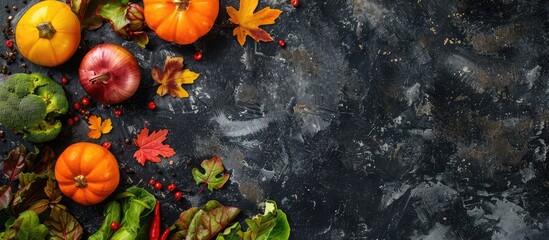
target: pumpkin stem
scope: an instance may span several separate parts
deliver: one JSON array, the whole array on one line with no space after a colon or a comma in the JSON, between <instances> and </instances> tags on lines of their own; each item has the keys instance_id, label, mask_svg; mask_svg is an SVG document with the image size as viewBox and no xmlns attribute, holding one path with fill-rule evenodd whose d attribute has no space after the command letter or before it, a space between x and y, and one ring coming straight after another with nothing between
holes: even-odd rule
<instances>
[{"instance_id":1,"label":"pumpkin stem","mask_svg":"<svg viewBox=\"0 0 549 240\"><path fill-rule=\"evenodd\" d=\"M83 188L87 186L87 181L85 177L86 176L80 175L79 175L74 178L75 184L76 187L79 188Z\"/></svg>"},{"instance_id":2,"label":"pumpkin stem","mask_svg":"<svg viewBox=\"0 0 549 240\"><path fill-rule=\"evenodd\" d=\"M39 32L39 36L40 38L51 39L56 32L56 31L51 22L42 22L37 25L37 28Z\"/></svg>"},{"instance_id":3,"label":"pumpkin stem","mask_svg":"<svg viewBox=\"0 0 549 240\"><path fill-rule=\"evenodd\" d=\"M104 84L106 84L108 79L110 78L110 74L108 73L105 73L95 76L89 80L92 84L95 84L96 82L100 82Z\"/></svg>"},{"instance_id":4,"label":"pumpkin stem","mask_svg":"<svg viewBox=\"0 0 549 240\"><path fill-rule=\"evenodd\" d=\"M177 10L180 11L185 11L189 6L189 0L174 0L174 4L177 6Z\"/></svg>"}]
</instances>

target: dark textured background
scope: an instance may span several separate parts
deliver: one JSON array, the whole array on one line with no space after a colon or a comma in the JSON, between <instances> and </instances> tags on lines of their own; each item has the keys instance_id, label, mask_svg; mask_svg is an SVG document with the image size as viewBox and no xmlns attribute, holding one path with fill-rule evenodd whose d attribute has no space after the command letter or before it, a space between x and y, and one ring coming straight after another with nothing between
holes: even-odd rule
<instances>
[{"instance_id":1,"label":"dark textured background","mask_svg":"<svg viewBox=\"0 0 549 240\"><path fill-rule=\"evenodd\" d=\"M181 46L165 43L152 34L148 47L144 49L115 35L107 23L99 31L85 32L81 48L69 62L57 68L41 68L22 60L6 66L11 72L34 71L45 73L58 81L63 74L71 81L65 88L72 103L85 95L77 79L78 64L88 49L102 42L115 42L135 53L142 68L142 86L133 99L106 109L93 101L92 114L113 119L114 130L97 141L86 138L87 124L83 121L72 127L65 126L59 138L50 144L58 153L71 142L84 141L101 142L109 140L122 168L121 189L134 184L150 190L161 200L165 226L171 224L184 209L216 198L223 204L243 207L243 217L257 214L264 199L274 199L287 214L292 228L291 239L548 239L549 223L547 145L549 56L547 47L549 34L549 2L542 0L301 0L300 8L293 8L286 0L263 0L259 7L270 6L284 11L275 25L264 27L276 39L286 39L287 47L282 49L274 42L257 44L248 39L244 47L239 46L230 29L215 28L194 45ZM191 178L191 169L213 155L220 155L232 176L228 186L213 193L194 194L177 203L167 191L156 191L145 183L151 178L198 191ZM201 74L194 85L185 87L192 95L187 100L156 96L150 73L151 66L163 66L165 56L184 56L188 68ZM143 126L155 130L166 128L171 129L166 142L175 148L177 155L158 164L139 165L132 156L136 147L123 144L125 139L132 139ZM67 204L88 232L100 226L102 206L80 207L67 200ZM1 6L19 5L18 11L0 9L0 22L21 13L21 1L0 0ZM0 143L2 155L22 140L8 133L6 142ZM226 5L237 6L236 1L222 1L218 24L227 24ZM193 61L192 54L198 49L204 52L204 61ZM151 112L145 107L149 100L157 101L158 109ZM116 106L125 113L119 118L112 113ZM19 67L24 61L28 68Z\"/></svg>"}]
</instances>

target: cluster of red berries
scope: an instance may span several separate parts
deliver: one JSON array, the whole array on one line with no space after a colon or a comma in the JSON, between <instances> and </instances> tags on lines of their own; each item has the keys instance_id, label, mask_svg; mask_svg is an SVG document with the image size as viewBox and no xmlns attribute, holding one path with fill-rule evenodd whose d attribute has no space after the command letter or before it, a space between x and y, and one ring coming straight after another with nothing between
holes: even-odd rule
<instances>
[{"instance_id":1,"label":"cluster of red berries","mask_svg":"<svg viewBox=\"0 0 549 240\"><path fill-rule=\"evenodd\" d=\"M183 196L182 192L180 191L176 191L177 188L175 184L173 183L172 183L167 186L167 190L170 192L174 192L174 198L177 200L181 200ZM156 189L158 190L162 190L163 187L162 183L153 179L150 179L148 183Z\"/></svg>"},{"instance_id":2,"label":"cluster of red berries","mask_svg":"<svg viewBox=\"0 0 549 240\"><path fill-rule=\"evenodd\" d=\"M85 96L86 97L82 97L82 98L79 102L75 102L73 105L73 109L79 113L84 116L84 119L88 119L90 115L90 112L87 110L85 108L90 105L91 102L89 98ZM67 121L67 125L72 126L76 123L80 121L80 117L79 116L75 116L73 117L68 119ZM63 79L62 77L62 81L63 83Z\"/></svg>"}]
</instances>

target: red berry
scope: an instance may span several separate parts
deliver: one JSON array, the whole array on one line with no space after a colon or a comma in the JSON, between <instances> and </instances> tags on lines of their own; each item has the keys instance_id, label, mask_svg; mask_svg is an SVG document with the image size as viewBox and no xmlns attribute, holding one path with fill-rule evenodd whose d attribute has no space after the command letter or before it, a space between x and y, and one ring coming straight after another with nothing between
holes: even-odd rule
<instances>
[{"instance_id":1,"label":"red berry","mask_svg":"<svg viewBox=\"0 0 549 240\"><path fill-rule=\"evenodd\" d=\"M299 0L290 0L291 5L294 7L298 7L299 5Z\"/></svg>"},{"instance_id":2,"label":"red berry","mask_svg":"<svg viewBox=\"0 0 549 240\"><path fill-rule=\"evenodd\" d=\"M72 126L74 125L74 120L71 118L67 120L67 125Z\"/></svg>"},{"instance_id":3,"label":"red berry","mask_svg":"<svg viewBox=\"0 0 549 240\"><path fill-rule=\"evenodd\" d=\"M80 118L78 116L74 116L73 119L73 120L75 123L80 121Z\"/></svg>"},{"instance_id":4,"label":"red berry","mask_svg":"<svg viewBox=\"0 0 549 240\"><path fill-rule=\"evenodd\" d=\"M183 196L183 195L180 191L176 191L178 192L175 192L174 196L176 200L181 200Z\"/></svg>"},{"instance_id":5,"label":"red berry","mask_svg":"<svg viewBox=\"0 0 549 240\"><path fill-rule=\"evenodd\" d=\"M284 40L280 39L278 42L278 45L281 47L285 47L286 44Z\"/></svg>"},{"instance_id":6,"label":"red berry","mask_svg":"<svg viewBox=\"0 0 549 240\"><path fill-rule=\"evenodd\" d=\"M198 51L193 55L193 57L196 61L200 61L201 60L203 56L202 52Z\"/></svg>"},{"instance_id":7,"label":"red berry","mask_svg":"<svg viewBox=\"0 0 549 240\"><path fill-rule=\"evenodd\" d=\"M173 183L172 183L167 186L167 190L170 192L174 191L176 189L176 185Z\"/></svg>"},{"instance_id":8,"label":"red berry","mask_svg":"<svg viewBox=\"0 0 549 240\"><path fill-rule=\"evenodd\" d=\"M103 142L102 145L104 148L109 149L111 148L111 143L107 141L108 142Z\"/></svg>"},{"instance_id":9,"label":"red berry","mask_svg":"<svg viewBox=\"0 0 549 240\"><path fill-rule=\"evenodd\" d=\"M69 81L67 77L66 76L62 76L61 79L61 83L64 85L68 84Z\"/></svg>"},{"instance_id":10,"label":"red berry","mask_svg":"<svg viewBox=\"0 0 549 240\"><path fill-rule=\"evenodd\" d=\"M80 110L81 108L81 106L79 102L75 102L73 106L74 109L76 110Z\"/></svg>"},{"instance_id":11,"label":"red berry","mask_svg":"<svg viewBox=\"0 0 549 240\"><path fill-rule=\"evenodd\" d=\"M114 231L118 230L119 228L119 223L115 221L113 221L110 225L110 229Z\"/></svg>"},{"instance_id":12,"label":"red berry","mask_svg":"<svg viewBox=\"0 0 549 240\"><path fill-rule=\"evenodd\" d=\"M155 110L156 106L156 103L154 101L150 101L148 104L148 109L151 110Z\"/></svg>"},{"instance_id":13,"label":"red berry","mask_svg":"<svg viewBox=\"0 0 549 240\"><path fill-rule=\"evenodd\" d=\"M156 183L157 182L153 179L150 179L148 183L151 185L155 185Z\"/></svg>"},{"instance_id":14,"label":"red berry","mask_svg":"<svg viewBox=\"0 0 549 240\"><path fill-rule=\"evenodd\" d=\"M154 185L154 188L158 189L156 190L161 190L162 188L162 183L158 182L157 181Z\"/></svg>"},{"instance_id":15,"label":"red berry","mask_svg":"<svg viewBox=\"0 0 549 240\"><path fill-rule=\"evenodd\" d=\"M14 44L12 40L6 40L6 46L11 49L12 47L13 49Z\"/></svg>"},{"instance_id":16,"label":"red berry","mask_svg":"<svg viewBox=\"0 0 549 240\"><path fill-rule=\"evenodd\" d=\"M115 109L114 111L114 115L119 116L123 115L122 114L122 110L120 109Z\"/></svg>"},{"instance_id":17,"label":"red berry","mask_svg":"<svg viewBox=\"0 0 549 240\"><path fill-rule=\"evenodd\" d=\"M83 97L81 100L81 101L84 106L88 106L90 103L90 99L87 97Z\"/></svg>"}]
</instances>

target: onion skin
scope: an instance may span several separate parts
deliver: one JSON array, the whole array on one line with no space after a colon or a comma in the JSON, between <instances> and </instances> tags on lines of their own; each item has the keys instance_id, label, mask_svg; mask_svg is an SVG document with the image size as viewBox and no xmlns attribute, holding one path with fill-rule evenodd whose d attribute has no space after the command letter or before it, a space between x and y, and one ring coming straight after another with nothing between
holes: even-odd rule
<instances>
[{"instance_id":1,"label":"onion skin","mask_svg":"<svg viewBox=\"0 0 549 240\"><path fill-rule=\"evenodd\" d=\"M135 58L129 51L119 45L108 43L104 43L95 47L87 53L83 59L79 68L79 76L81 85L88 95L100 102L107 104L114 104L122 102L130 98L137 90L139 86L141 77L140 68Z\"/></svg>"}]
</instances>

